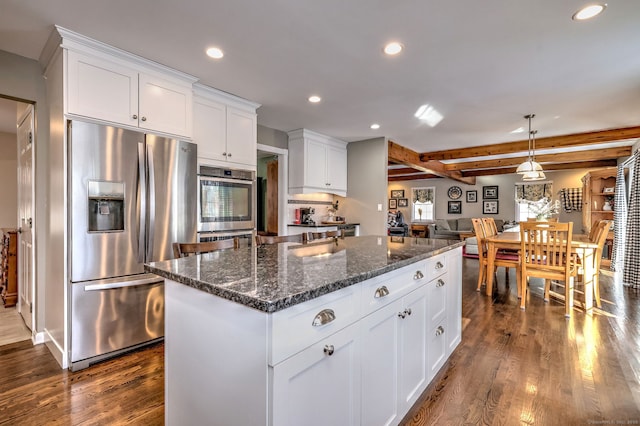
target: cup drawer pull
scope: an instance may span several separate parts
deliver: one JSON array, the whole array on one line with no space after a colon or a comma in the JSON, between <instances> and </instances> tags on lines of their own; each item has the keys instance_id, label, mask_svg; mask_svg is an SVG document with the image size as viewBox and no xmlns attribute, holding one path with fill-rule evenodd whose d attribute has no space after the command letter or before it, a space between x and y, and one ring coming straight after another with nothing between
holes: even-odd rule
<instances>
[{"instance_id":1,"label":"cup drawer pull","mask_svg":"<svg viewBox=\"0 0 640 426\"><path fill-rule=\"evenodd\" d=\"M438 270L444 268L444 264L439 261L436 264L435 268Z\"/></svg>"},{"instance_id":2,"label":"cup drawer pull","mask_svg":"<svg viewBox=\"0 0 640 426\"><path fill-rule=\"evenodd\" d=\"M437 287L442 287L446 284L445 283L442 279L438 279L436 286Z\"/></svg>"},{"instance_id":3,"label":"cup drawer pull","mask_svg":"<svg viewBox=\"0 0 640 426\"><path fill-rule=\"evenodd\" d=\"M419 269L414 275L413 279L416 280L422 279L424 276L424 275Z\"/></svg>"},{"instance_id":4,"label":"cup drawer pull","mask_svg":"<svg viewBox=\"0 0 640 426\"><path fill-rule=\"evenodd\" d=\"M325 309L321 311L320 311L315 317L312 323L314 327L325 325L335 320L336 318L335 312L331 309Z\"/></svg>"},{"instance_id":5,"label":"cup drawer pull","mask_svg":"<svg viewBox=\"0 0 640 426\"><path fill-rule=\"evenodd\" d=\"M389 291L387 287L386 286L382 286L377 289L374 296L376 298L382 298L388 295L389 295Z\"/></svg>"}]
</instances>

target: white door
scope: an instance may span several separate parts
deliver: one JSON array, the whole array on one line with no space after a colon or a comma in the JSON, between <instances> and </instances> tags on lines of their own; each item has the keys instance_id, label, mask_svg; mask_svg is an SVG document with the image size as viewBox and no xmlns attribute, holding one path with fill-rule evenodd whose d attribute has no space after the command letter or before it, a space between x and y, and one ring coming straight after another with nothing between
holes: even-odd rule
<instances>
[{"instance_id":1,"label":"white door","mask_svg":"<svg viewBox=\"0 0 640 426\"><path fill-rule=\"evenodd\" d=\"M33 114L33 106L29 105L22 119L18 124L17 140L18 148L18 222L19 229L18 246L18 289L19 297L18 308L28 328L32 330L33 318L34 273L33 268L34 264L33 241L33 216L32 211L34 189L33 184L33 146L35 136Z\"/></svg>"}]
</instances>

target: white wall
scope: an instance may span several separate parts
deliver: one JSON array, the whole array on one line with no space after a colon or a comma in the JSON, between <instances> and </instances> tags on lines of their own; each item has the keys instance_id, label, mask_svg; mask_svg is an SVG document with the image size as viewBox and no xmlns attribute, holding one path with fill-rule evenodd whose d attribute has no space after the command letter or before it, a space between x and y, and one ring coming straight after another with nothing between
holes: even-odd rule
<instances>
[{"instance_id":1,"label":"white wall","mask_svg":"<svg viewBox=\"0 0 640 426\"><path fill-rule=\"evenodd\" d=\"M0 132L0 182L3 182L0 186L0 228L17 228L17 138L16 134Z\"/></svg>"},{"instance_id":2,"label":"white wall","mask_svg":"<svg viewBox=\"0 0 640 426\"><path fill-rule=\"evenodd\" d=\"M392 182L388 184L387 198L389 198L391 189L403 189L411 204L411 188L435 186L436 190L435 218L479 217L484 216L482 206L483 186L498 186L499 213L493 217L505 220L515 220L515 183L522 182L521 176L514 174L500 175L478 177L475 185L467 185L448 179L430 179L396 182ZM589 169L575 169L577 170L555 171L545 172L547 178L544 182L553 182L553 200L558 199L558 193L560 189L582 187L581 178L587 173ZM455 185L462 189L462 196L456 201L462 201L462 214L448 214L448 201L453 201L447 194L450 187ZM582 229L582 212L565 213L561 211L558 217L561 222L573 221L575 229ZM466 191L477 190L477 203L466 203ZM411 208L400 208L403 213L407 222L411 220Z\"/></svg>"}]
</instances>

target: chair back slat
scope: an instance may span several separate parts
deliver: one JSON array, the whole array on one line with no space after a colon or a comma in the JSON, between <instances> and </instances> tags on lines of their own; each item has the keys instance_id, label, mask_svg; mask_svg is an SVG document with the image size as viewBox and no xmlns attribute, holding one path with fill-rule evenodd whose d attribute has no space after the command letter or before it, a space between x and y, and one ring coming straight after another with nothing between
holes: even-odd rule
<instances>
[{"instance_id":1,"label":"chair back slat","mask_svg":"<svg viewBox=\"0 0 640 426\"><path fill-rule=\"evenodd\" d=\"M234 238L209 242L191 243L173 243L174 258L178 258L205 253L212 252L219 250L232 248L236 250L239 246L239 239L235 236Z\"/></svg>"},{"instance_id":2,"label":"chair back slat","mask_svg":"<svg viewBox=\"0 0 640 426\"><path fill-rule=\"evenodd\" d=\"M485 236L490 237L498 234L497 226L494 219L492 218L482 218L483 225L485 230Z\"/></svg>"},{"instance_id":3,"label":"chair back slat","mask_svg":"<svg viewBox=\"0 0 640 426\"><path fill-rule=\"evenodd\" d=\"M343 230L338 230L334 231L311 232L307 232L307 240L310 241L321 239L334 238L344 238L344 234Z\"/></svg>"},{"instance_id":4,"label":"chair back slat","mask_svg":"<svg viewBox=\"0 0 640 426\"><path fill-rule=\"evenodd\" d=\"M257 245L266 245L282 243L286 242L301 243L307 243L307 233L302 233L300 234L291 235L283 236L276 236L256 235L256 241Z\"/></svg>"}]
</instances>

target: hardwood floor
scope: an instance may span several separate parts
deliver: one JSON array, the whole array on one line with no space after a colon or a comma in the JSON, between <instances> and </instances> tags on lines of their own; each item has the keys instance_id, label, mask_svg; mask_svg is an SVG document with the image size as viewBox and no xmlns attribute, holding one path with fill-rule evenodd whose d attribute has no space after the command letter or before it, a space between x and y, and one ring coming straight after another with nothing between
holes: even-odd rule
<instances>
[{"instance_id":1,"label":"hardwood floor","mask_svg":"<svg viewBox=\"0 0 640 426\"><path fill-rule=\"evenodd\" d=\"M6 308L0 303L0 347L11 343L31 339L31 332L26 326L20 314L15 306Z\"/></svg>"},{"instance_id":2,"label":"hardwood floor","mask_svg":"<svg viewBox=\"0 0 640 426\"><path fill-rule=\"evenodd\" d=\"M542 281L533 281L525 312L517 307L515 275L511 275L510 288L505 285L503 269L499 269L499 284L492 298L472 290L472 281L477 278L477 260L464 259L463 317L471 319L463 332L462 343L402 423L404 426L480 424L489 425L549 425L640 424L640 296L639 291L613 284L613 277L601 273L603 307L590 316L575 308L571 319L564 319L564 305L555 301L544 304ZM584 296L577 294L576 299L581 300Z\"/></svg>"},{"instance_id":3,"label":"hardwood floor","mask_svg":"<svg viewBox=\"0 0 640 426\"><path fill-rule=\"evenodd\" d=\"M402 422L403 426L481 424L492 425L534 424L539 425L640 424L640 291L614 285L611 277L602 275L603 308L589 317L576 308L571 319L565 321L563 304L553 301L547 304L543 303L541 283L531 282L531 293L524 313L518 308L514 274L510 280L510 287L505 285L503 270L499 271L496 290L492 298L476 291L477 259L464 259L463 306L464 328L462 342L417 404ZM0 425L85 424L128 424L163 425L164 376L162 344L98 364L76 373L61 370L44 345L32 346L29 340L0 347Z\"/></svg>"}]
</instances>

